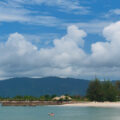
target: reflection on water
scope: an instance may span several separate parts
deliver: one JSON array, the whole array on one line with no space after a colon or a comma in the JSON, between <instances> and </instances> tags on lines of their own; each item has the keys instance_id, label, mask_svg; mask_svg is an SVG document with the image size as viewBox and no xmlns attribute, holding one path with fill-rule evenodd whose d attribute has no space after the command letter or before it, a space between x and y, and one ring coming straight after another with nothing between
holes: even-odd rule
<instances>
[{"instance_id":1,"label":"reflection on water","mask_svg":"<svg viewBox=\"0 0 120 120\"><path fill-rule=\"evenodd\" d=\"M46 106L28 107L4 107L0 106L0 120L120 120L120 108L107 108L83 107L71 107L53 106ZM56 116L52 117L47 114L52 112L56 114L54 115Z\"/></svg>"}]
</instances>

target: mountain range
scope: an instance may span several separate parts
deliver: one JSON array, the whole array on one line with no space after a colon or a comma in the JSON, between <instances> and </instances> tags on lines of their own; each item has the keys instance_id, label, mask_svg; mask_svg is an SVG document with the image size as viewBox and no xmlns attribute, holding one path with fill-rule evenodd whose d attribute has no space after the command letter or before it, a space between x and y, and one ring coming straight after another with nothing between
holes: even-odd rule
<instances>
[{"instance_id":1,"label":"mountain range","mask_svg":"<svg viewBox=\"0 0 120 120\"><path fill-rule=\"evenodd\" d=\"M0 83L0 96L5 97L13 97L18 95L25 96L27 96L26 95L39 97L39 96L48 94L51 95L55 94L58 95L68 94L71 95L79 95L84 96L88 87L90 81L88 80L81 79L67 78L52 77L36 78L27 78L23 77L25 78L13 78L5 80L1 80Z\"/></svg>"}]
</instances>

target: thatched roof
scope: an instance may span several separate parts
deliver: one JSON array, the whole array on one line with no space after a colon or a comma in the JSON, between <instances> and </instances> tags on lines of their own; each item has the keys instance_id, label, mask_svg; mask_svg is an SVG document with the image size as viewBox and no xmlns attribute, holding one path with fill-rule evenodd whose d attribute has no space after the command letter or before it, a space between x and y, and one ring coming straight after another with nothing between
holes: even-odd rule
<instances>
[{"instance_id":1,"label":"thatched roof","mask_svg":"<svg viewBox=\"0 0 120 120\"><path fill-rule=\"evenodd\" d=\"M60 99L64 100L68 99L66 100L71 100L73 99L69 96L61 95L63 96L58 97L54 97L53 100L60 100Z\"/></svg>"}]
</instances>

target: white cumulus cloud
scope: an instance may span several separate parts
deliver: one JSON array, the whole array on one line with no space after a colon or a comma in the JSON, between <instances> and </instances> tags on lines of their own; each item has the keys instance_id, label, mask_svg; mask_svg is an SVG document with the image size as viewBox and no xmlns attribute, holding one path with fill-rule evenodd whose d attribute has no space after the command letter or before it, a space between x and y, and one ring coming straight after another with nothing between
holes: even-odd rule
<instances>
[{"instance_id":1,"label":"white cumulus cloud","mask_svg":"<svg viewBox=\"0 0 120 120\"><path fill-rule=\"evenodd\" d=\"M97 42L92 44L91 47L91 54L87 54L84 50L84 39L87 35L86 32L73 25L72 25L67 28L67 32L66 35L59 39L54 39L53 42L53 47L45 48L38 48L30 42L24 38L24 36L18 33L15 33L11 34L6 42L0 44L0 77L20 77L27 76L31 77L52 76L73 77L78 77L91 78L95 76L93 75L96 75L100 77L104 77L119 78L120 76L119 74L120 70L120 56L119 52L120 48L120 22L116 22L118 23L113 23L110 25L104 28L103 33L104 38L105 37L106 41L104 42Z\"/></svg>"}]
</instances>

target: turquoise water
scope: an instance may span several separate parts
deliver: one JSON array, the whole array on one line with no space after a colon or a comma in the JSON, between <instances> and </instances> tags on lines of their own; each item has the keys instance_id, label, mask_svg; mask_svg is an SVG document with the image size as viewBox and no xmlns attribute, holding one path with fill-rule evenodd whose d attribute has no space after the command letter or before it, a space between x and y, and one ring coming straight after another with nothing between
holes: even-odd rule
<instances>
[{"instance_id":1,"label":"turquoise water","mask_svg":"<svg viewBox=\"0 0 120 120\"><path fill-rule=\"evenodd\" d=\"M53 106L46 106L28 107L4 107L0 106L0 120L120 120L120 108L104 108L86 107L71 107ZM49 118L48 113L53 112L55 113L55 115L54 117L50 117Z\"/></svg>"}]
</instances>

